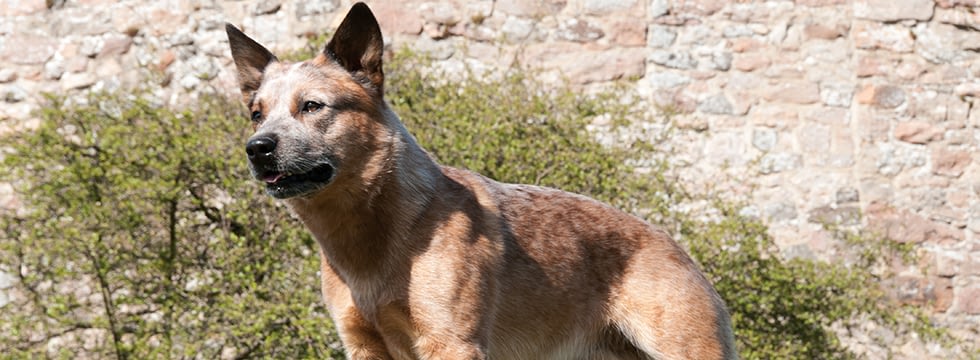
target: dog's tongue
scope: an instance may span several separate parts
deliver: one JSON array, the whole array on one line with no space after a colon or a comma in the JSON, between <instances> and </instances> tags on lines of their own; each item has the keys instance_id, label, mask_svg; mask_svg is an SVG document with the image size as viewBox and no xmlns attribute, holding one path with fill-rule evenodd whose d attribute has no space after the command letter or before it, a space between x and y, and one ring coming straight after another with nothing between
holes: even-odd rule
<instances>
[{"instance_id":1,"label":"dog's tongue","mask_svg":"<svg viewBox=\"0 0 980 360\"><path fill-rule=\"evenodd\" d=\"M272 184L275 183L281 179L285 175L282 173L269 173L264 176L263 179L266 183Z\"/></svg>"}]
</instances>

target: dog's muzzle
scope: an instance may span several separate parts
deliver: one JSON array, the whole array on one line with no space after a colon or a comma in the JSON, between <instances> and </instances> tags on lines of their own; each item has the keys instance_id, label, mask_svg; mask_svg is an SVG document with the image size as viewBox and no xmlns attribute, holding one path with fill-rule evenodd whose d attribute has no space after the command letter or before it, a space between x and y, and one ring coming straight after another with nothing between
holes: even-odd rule
<instances>
[{"instance_id":1,"label":"dog's muzzle","mask_svg":"<svg viewBox=\"0 0 980 360\"><path fill-rule=\"evenodd\" d=\"M325 157L312 161L284 161L276 158L276 150L279 141L275 135L261 135L251 138L246 144L246 150L253 176L257 179L265 183L267 192L274 197L282 199L305 195L312 193L323 188L332 181L336 173L336 168L330 160Z\"/></svg>"}]
</instances>

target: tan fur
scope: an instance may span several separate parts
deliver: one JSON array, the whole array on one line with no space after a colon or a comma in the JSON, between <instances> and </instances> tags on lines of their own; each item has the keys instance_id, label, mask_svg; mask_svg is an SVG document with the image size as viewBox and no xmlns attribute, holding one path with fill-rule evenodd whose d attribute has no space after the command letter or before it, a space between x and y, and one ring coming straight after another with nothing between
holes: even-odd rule
<instances>
[{"instance_id":1,"label":"tan fur","mask_svg":"<svg viewBox=\"0 0 980 360\"><path fill-rule=\"evenodd\" d=\"M325 163L331 178L311 190L284 200L314 235L321 248L323 295L350 359L736 359L728 315L721 299L685 252L665 232L630 215L583 196L535 186L502 184L470 172L438 165L416 143L384 101L380 34L373 16L363 3L354 6L323 54L306 63L283 63L229 25L229 36L245 99L259 118L254 138L274 134L278 141L271 165L252 164L257 178L271 169L301 168L305 163ZM307 101L324 102L325 108L309 112L302 110Z\"/></svg>"}]
</instances>

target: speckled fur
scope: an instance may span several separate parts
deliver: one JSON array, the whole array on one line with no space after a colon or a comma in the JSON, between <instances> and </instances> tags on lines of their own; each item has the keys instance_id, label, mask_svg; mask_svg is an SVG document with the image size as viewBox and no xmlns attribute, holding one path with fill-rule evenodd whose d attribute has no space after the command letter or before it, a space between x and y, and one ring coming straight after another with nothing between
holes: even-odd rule
<instances>
[{"instance_id":1,"label":"speckled fur","mask_svg":"<svg viewBox=\"0 0 980 360\"><path fill-rule=\"evenodd\" d=\"M321 247L323 295L350 359L736 359L729 318L721 299L685 252L665 232L630 215L586 197L541 187L499 183L468 171L441 166L422 150L383 100L382 43L376 20L363 3L354 7L322 54L307 62L292 64L278 61L268 51L229 25L229 37L244 97L252 111L263 111L267 119L255 125L257 133L276 132L280 137L282 161L313 161L321 155L336 165L336 176L321 190L284 200L314 235ZM328 110L312 114L301 113L296 107L310 97L328 103Z\"/></svg>"}]
</instances>

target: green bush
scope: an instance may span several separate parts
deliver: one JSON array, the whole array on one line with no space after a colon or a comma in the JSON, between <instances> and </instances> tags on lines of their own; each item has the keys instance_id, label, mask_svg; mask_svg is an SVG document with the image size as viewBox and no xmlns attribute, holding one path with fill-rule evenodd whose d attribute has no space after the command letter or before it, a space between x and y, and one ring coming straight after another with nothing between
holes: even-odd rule
<instances>
[{"instance_id":1,"label":"green bush","mask_svg":"<svg viewBox=\"0 0 980 360\"><path fill-rule=\"evenodd\" d=\"M3 181L13 182L27 211L3 216L0 243L0 270L18 276L13 303L0 308L0 355L12 358L72 358L85 354L109 358L215 358L223 353L237 358L341 358L332 326L320 302L317 246L284 208L268 198L248 176L241 149L248 125L236 100L208 100L189 112L161 109L142 98L118 94L92 97L86 105L69 105L54 98L44 110L40 130L3 139L14 148L3 161ZM614 125L646 118L612 92L586 97L567 87L547 87L518 71L488 80L446 80L419 57L401 54L388 64L388 100L423 145L445 164L469 168L501 181L539 184L586 194L639 214L674 231L704 269L730 307L743 359L841 358L849 356L828 326L868 317L901 327L904 311L884 299L867 267L888 257L884 246L858 238L873 253L847 265L780 258L762 222L738 216L733 204L712 199L715 220L706 222L671 205L696 200L668 177L670 171L654 141L625 143L612 147L600 145L584 128L597 116L607 116ZM644 175L634 170L637 162L654 169ZM64 346L49 346L53 338Z\"/></svg>"},{"instance_id":2,"label":"green bush","mask_svg":"<svg viewBox=\"0 0 980 360\"><path fill-rule=\"evenodd\" d=\"M86 105L68 105L54 98L43 111L40 130L5 140L15 148L4 160L4 181L13 181L28 213L3 217L0 256L1 269L18 277L15 300L0 310L0 355L16 358L75 358L82 355L123 359L178 358L218 358L222 351L242 357L323 358L338 354L329 319L319 300L317 247L311 237L257 186L249 182L241 148L248 122L228 101L205 101L199 111L175 112L155 106L143 99L119 95L91 97ZM64 345L50 352L46 345L52 339Z\"/></svg>"}]
</instances>

